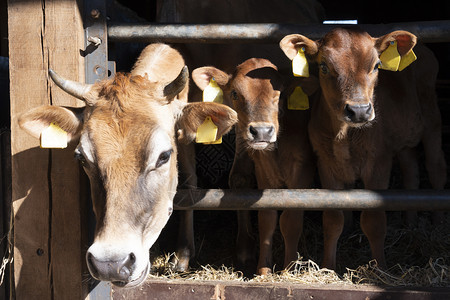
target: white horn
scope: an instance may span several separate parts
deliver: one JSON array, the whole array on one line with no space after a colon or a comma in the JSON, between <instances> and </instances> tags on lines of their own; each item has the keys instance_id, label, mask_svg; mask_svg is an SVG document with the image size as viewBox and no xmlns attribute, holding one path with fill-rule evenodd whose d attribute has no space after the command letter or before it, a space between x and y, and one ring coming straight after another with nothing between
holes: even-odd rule
<instances>
[{"instance_id":1,"label":"white horn","mask_svg":"<svg viewBox=\"0 0 450 300\"><path fill-rule=\"evenodd\" d=\"M49 69L49 74L52 79L55 83L58 86L63 90L69 94L81 100L86 101L86 96L87 94L90 90L92 86L91 84L84 84L77 82L65 79L59 75L51 69Z\"/></svg>"}]
</instances>

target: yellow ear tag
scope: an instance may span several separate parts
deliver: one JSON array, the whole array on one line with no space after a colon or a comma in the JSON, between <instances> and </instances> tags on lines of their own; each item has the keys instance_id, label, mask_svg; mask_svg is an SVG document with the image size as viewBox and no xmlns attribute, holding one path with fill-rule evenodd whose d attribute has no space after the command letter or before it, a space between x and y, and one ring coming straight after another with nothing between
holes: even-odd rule
<instances>
[{"instance_id":1,"label":"yellow ear tag","mask_svg":"<svg viewBox=\"0 0 450 300\"><path fill-rule=\"evenodd\" d=\"M398 52L397 47L397 43L396 41L392 41L389 46L380 56L381 64L380 68L386 70L392 71L396 71L398 70L401 58L399 53Z\"/></svg>"},{"instance_id":2,"label":"yellow ear tag","mask_svg":"<svg viewBox=\"0 0 450 300\"><path fill-rule=\"evenodd\" d=\"M401 58L400 64L398 70L398 71L402 71L404 69L417 59L417 58L413 50L410 50L409 52L402 57Z\"/></svg>"},{"instance_id":3,"label":"yellow ear tag","mask_svg":"<svg viewBox=\"0 0 450 300\"><path fill-rule=\"evenodd\" d=\"M305 48L303 47L299 49L297 54L292 61L292 65L293 75L297 77L309 77L309 68L307 60L304 51L305 53Z\"/></svg>"},{"instance_id":4,"label":"yellow ear tag","mask_svg":"<svg viewBox=\"0 0 450 300\"><path fill-rule=\"evenodd\" d=\"M308 97L304 92L300 86L297 86L289 97L288 100L288 109L291 110L305 110L309 109L309 101Z\"/></svg>"},{"instance_id":5,"label":"yellow ear tag","mask_svg":"<svg viewBox=\"0 0 450 300\"><path fill-rule=\"evenodd\" d=\"M213 142L206 142L202 144L221 144L222 142L222 137L220 137L220 138Z\"/></svg>"},{"instance_id":6,"label":"yellow ear tag","mask_svg":"<svg viewBox=\"0 0 450 300\"><path fill-rule=\"evenodd\" d=\"M40 147L43 148L66 148L67 146L67 132L60 128L57 124L51 122L50 126L43 130L40 137Z\"/></svg>"},{"instance_id":7,"label":"yellow ear tag","mask_svg":"<svg viewBox=\"0 0 450 300\"><path fill-rule=\"evenodd\" d=\"M203 102L210 102L223 103L223 92L217 83L214 78L211 78L209 83L207 87L204 89L203 94Z\"/></svg>"},{"instance_id":8,"label":"yellow ear tag","mask_svg":"<svg viewBox=\"0 0 450 300\"><path fill-rule=\"evenodd\" d=\"M198 127L196 137L196 143L213 143L217 141L216 137L217 135L218 128L212 121L210 116L208 116L202 124Z\"/></svg>"}]
</instances>

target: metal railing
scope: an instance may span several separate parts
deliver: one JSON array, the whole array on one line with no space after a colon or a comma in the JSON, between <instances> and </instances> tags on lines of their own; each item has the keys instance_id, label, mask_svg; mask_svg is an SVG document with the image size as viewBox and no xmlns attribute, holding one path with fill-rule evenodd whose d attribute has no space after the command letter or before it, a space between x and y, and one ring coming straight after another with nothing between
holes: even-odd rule
<instances>
[{"instance_id":1,"label":"metal railing","mask_svg":"<svg viewBox=\"0 0 450 300\"><path fill-rule=\"evenodd\" d=\"M201 210L252 210L275 209L331 210L335 209L342 210L387 210L391 211L410 210L423 210L427 211L444 210L450 210L450 190L379 190L381 191L357 189L345 190L310 189L268 189L264 190L248 189L224 190L218 189L179 190L174 199L174 208L180 210L192 209Z\"/></svg>"},{"instance_id":2,"label":"metal railing","mask_svg":"<svg viewBox=\"0 0 450 300\"><path fill-rule=\"evenodd\" d=\"M264 23L266 24L162 24L158 23L136 24L116 24L112 23L108 25L107 33L109 41L132 42L155 42L153 41L172 43L228 43L232 42L241 43L278 43L284 36L294 33L299 33L313 39L318 39L331 29L343 25L305 25ZM423 42L446 42L450 41L450 20L443 20L441 21L433 21L383 24L362 24L358 26L365 30L373 36L379 36L395 30L407 30L414 34Z\"/></svg>"},{"instance_id":3,"label":"metal railing","mask_svg":"<svg viewBox=\"0 0 450 300\"><path fill-rule=\"evenodd\" d=\"M174 199L174 208L181 210L191 209L204 210L293 209L316 210L330 209L357 210L450 210L450 190L394 190L376 191L355 189L349 190L302 189L242 190L198 189L196 190L179 190ZM116 24L112 23L107 25L107 39L111 42L133 42L202 43L277 43L286 35L293 33L299 33L313 39L318 39L331 29L343 25L322 25L270 24L163 24L157 23L135 24ZM380 36L394 30L407 30L416 35L420 41L428 43L450 42L450 20L383 24L363 24L357 25L373 36Z\"/></svg>"}]
</instances>

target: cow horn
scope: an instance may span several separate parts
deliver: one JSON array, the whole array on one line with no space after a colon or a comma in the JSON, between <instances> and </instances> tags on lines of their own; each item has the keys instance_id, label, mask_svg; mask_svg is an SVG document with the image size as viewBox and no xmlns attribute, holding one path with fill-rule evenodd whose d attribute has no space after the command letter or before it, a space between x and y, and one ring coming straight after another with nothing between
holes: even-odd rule
<instances>
[{"instance_id":1,"label":"cow horn","mask_svg":"<svg viewBox=\"0 0 450 300\"><path fill-rule=\"evenodd\" d=\"M58 86L63 90L69 94L81 100L86 101L86 96L87 94L90 90L92 86L91 84L84 84L77 82L65 79L59 75L51 69L49 69L49 74L52 79L55 83Z\"/></svg>"},{"instance_id":2,"label":"cow horn","mask_svg":"<svg viewBox=\"0 0 450 300\"><path fill-rule=\"evenodd\" d=\"M174 97L178 94L184 89L189 78L189 74L188 67L184 66L177 78L170 83L165 86L163 92L165 97L169 99L173 98Z\"/></svg>"}]
</instances>

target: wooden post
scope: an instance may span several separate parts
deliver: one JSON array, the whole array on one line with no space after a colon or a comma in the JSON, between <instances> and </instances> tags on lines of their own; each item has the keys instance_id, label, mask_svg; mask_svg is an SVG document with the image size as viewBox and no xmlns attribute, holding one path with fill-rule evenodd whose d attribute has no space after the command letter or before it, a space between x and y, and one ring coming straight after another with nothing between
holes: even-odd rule
<instances>
[{"instance_id":1,"label":"wooden post","mask_svg":"<svg viewBox=\"0 0 450 300\"><path fill-rule=\"evenodd\" d=\"M73 158L74 144L64 150L45 150L39 148L39 141L32 138L18 127L17 120L20 114L38 106L48 104L74 106L83 106L82 102L66 94L53 84L48 76L48 67L52 68L62 75L73 80L84 82L84 61L80 54L80 49L84 49L83 27L79 4L76 0L68 1L28 1L8 0L8 23L10 64L12 179L13 183L12 192L14 219L14 268L15 294L18 299L80 299L84 297L82 271L84 267L84 233L81 229L82 207L84 200L80 191L80 168Z\"/></svg>"}]
</instances>

